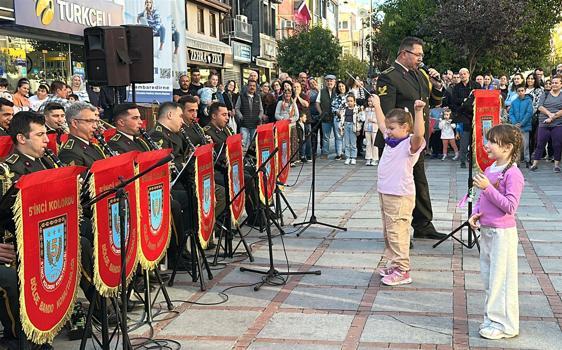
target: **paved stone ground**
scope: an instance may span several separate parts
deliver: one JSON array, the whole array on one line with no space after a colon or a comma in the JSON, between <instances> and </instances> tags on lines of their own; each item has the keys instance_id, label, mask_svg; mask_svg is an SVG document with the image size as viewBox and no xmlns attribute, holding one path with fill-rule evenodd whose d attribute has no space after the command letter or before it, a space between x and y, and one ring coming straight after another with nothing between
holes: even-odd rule
<instances>
[{"instance_id":1,"label":"paved stone ground","mask_svg":"<svg viewBox=\"0 0 562 350\"><path fill-rule=\"evenodd\" d=\"M477 330L482 317L483 293L479 275L478 251L465 249L457 242L448 241L435 249L430 248L433 241L417 240L412 254L413 284L394 288L381 285L375 269L380 261L383 245L379 205L376 190L376 167L346 166L342 162L320 160L318 164L316 208L318 220L347 227L347 232L314 226L297 238L294 233L284 236L290 271L322 270L322 276L292 276L284 286L268 286L256 292L249 286L227 290L228 301L214 306L223 299L219 293L228 288L260 281L259 275L239 272L239 266L267 266L268 249L262 234L254 230L247 238L253 245L256 262L242 261L228 263L219 267L204 293L185 275L181 275L174 287L168 289L176 308L177 318L154 323L154 338L176 340L186 349L387 349L474 349L485 348L528 349L560 349L562 342L562 253L562 177L543 165L537 173L530 173L523 169L526 179L525 191L518 213L521 334L512 340L488 341L479 337ZM427 173L430 184L436 227L446 233L466 219L464 210L456 209L456 203L466 190L467 171L453 161L427 160ZM299 168L292 168L291 182L296 181L296 185L286 190L288 199L298 215L298 222L307 216L311 165L307 163L298 178ZM288 269L281 239L276 237L273 249L276 267L283 271ZM55 349L76 349L77 342L69 342L62 333L55 342ZM131 335L149 334L148 326L143 326ZM138 319L137 311L131 315L131 323ZM163 314L156 318L161 319L175 315Z\"/></svg>"}]
</instances>

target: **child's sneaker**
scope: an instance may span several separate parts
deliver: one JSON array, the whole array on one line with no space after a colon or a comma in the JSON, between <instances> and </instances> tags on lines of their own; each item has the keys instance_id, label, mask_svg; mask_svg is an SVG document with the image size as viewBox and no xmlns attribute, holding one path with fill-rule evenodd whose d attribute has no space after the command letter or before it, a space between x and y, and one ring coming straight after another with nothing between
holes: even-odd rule
<instances>
[{"instance_id":1,"label":"child's sneaker","mask_svg":"<svg viewBox=\"0 0 562 350\"><path fill-rule=\"evenodd\" d=\"M455 161L459 159L459 152L456 152L454 157L451 159Z\"/></svg>"},{"instance_id":2,"label":"child's sneaker","mask_svg":"<svg viewBox=\"0 0 562 350\"><path fill-rule=\"evenodd\" d=\"M444 154L441 159L443 161L447 158L447 154Z\"/></svg>"},{"instance_id":3,"label":"child's sneaker","mask_svg":"<svg viewBox=\"0 0 562 350\"><path fill-rule=\"evenodd\" d=\"M385 277L393 273L393 272L396 268L395 266L391 266L389 267L385 267L381 268L378 270L379 274L381 277Z\"/></svg>"},{"instance_id":4,"label":"child's sneaker","mask_svg":"<svg viewBox=\"0 0 562 350\"><path fill-rule=\"evenodd\" d=\"M365 165L368 166L372 166L372 163L371 159L368 159L365 161Z\"/></svg>"},{"instance_id":5,"label":"child's sneaker","mask_svg":"<svg viewBox=\"0 0 562 350\"><path fill-rule=\"evenodd\" d=\"M371 165L376 166L380 163L379 162L378 160L372 160Z\"/></svg>"},{"instance_id":6,"label":"child's sneaker","mask_svg":"<svg viewBox=\"0 0 562 350\"><path fill-rule=\"evenodd\" d=\"M492 322L491 320L487 319L479 325L479 330L486 328L491 326Z\"/></svg>"},{"instance_id":7,"label":"child's sneaker","mask_svg":"<svg viewBox=\"0 0 562 350\"><path fill-rule=\"evenodd\" d=\"M351 158L351 165L356 165L356 159L355 158Z\"/></svg>"},{"instance_id":8,"label":"child's sneaker","mask_svg":"<svg viewBox=\"0 0 562 350\"><path fill-rule=\"evenodd\" d=\"M404 271L404 272L397 268L391 273L392 274L386 276L381 280L383 284L391 286L406 284L412 283L412 280L408 271Z\"/></svg>"},{"instance_id":9,"label":"child's sneaker","mask_svg":"<svg viewBox=\"0 0 562 350\"><path fill-rule=\"evenodd\" d=\"M344 163L345 165L349 165L351 161L351 159L349 158L347 158Z\"/></svg>"},{"instance_id":10,"label":"child's sneaker","mask_svg":"<svg viewBox=\"0 0 562 350\"><path fill-rule=\"evenodd\" d=\"M481 337L488 339L495 340L497 340L505 338L511 338L517 336L517 334L508 334L492 326L489 326L484 328L480 329L479 333Z\"/></svg>"}]
</instances>

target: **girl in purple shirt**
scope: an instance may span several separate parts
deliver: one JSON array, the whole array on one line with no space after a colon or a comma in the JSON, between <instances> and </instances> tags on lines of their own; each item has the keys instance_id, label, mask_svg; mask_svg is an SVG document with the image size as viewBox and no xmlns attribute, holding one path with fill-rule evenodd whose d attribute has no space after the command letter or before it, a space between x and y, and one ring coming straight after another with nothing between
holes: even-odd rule
<instances>
[{"instance_id":1,"label":"girl in purple shirt","mask_svg":"<svg viewBox=\"0 0 562 350\"><path fill-rule=\"evenodd\" d=\"M518 239L515 218L515 214L519 204L524 185L524 178L516 163L520 153L523 140L521 132L516 126L506 124L496 126L488 130L485 148L490 158L496 160L485 172L474 177L474 185L479 188L481 192L469 222L473 229L480 229L480 260L481 274L486 294L484 313L484 321L480 326L480 336L489 339L498 339L516 337L519 333L518 272L517 247Z\"/></svg>"}]
</instances>

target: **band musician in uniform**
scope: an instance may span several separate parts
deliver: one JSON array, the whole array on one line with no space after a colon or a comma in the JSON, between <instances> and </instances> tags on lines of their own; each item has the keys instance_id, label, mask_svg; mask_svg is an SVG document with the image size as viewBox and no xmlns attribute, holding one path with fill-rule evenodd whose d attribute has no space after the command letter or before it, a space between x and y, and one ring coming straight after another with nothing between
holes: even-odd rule
<instances>
[{"instance_id":1,"label":"band musician in uniform","mask_svg":"<svg viewBox=\"0 0 562 350\"><path fill-rule=\"evenodd\" d=\"M443 95L443 86L439 79L439 73L433 69L429 69L428 73L419 69L424 56L422 39L412 37L407 37L401 41L396 60L389 68L382 72L377 81L377 94L379 95L382 109L386 116L394 108L406 109L413 113L415 100L423 100L426 104L424 114L426 137L428 137L429 123L428 115L430 105L436 105L437 101L441 100ZM436 231L432 223L433 215L428 185L424 165L424 157L421 156L413 169L413 173L416 192L416 200L412 223L415 238L442 239L445 235ZM379 130L375 144L382 150L385 145L385 140Z\"/></svg>"},{"instance_id":2,"label":"band musician in uniform","mask_svg":"<svg viewBox=\"0 0 562 350\"><path fill-rule=\"evenodd\" d=\"M14 114L14 103L4 98L0 98L0 136L9 136L8 131L10 124Z\"/></svg>"},{"instance_id":3,"label":"band musician in uniform","mask_svg":"<svg viewBox=\"0 0 562 350\"><path fill-rule=\"evenodd\" d=\"M143 152L151 150L150 143L141 136L142 121L140 112L137 105L133 103L123 103L116 105L113 109L113 119L116 129L116 133L108 142L109 147L120 154L126 153L132 151L138 151ZM179 200L171 199L171 212L178 237L172 235L172 240L168 249L168 258L170 266L174 266L178 256L177 251L179 243L185 233L182 217L182 209ZM182 267L187 266L184 263Z\"/></svg>"},{"instance_id":4,"label":"band musician in uniform","mask_svg":"<svg viewBox=\"0 0 562 350\"><path fill-rule=\"evenodd\" d=\"M61 136L67 132L65 129L65 112L64 107L60 104L52 102L46 105L43 112L45 117L45 125L47 130L47 134L57 134L56 141L58 146L62 145L61 144Z\"/></svg>"},{"instance_id":5,"label":"band musician in uniform","mask_svg":"<svg viewBox=\"0 0 562 350\"><path fill-rule=\"evenodd\" d=\"M23 175L35 172L58 167L56 158L50 156L45 153L48 140L44 116L30 111L23 111L16 114L13 119L9 131L15 146L15 150L7 159L2 168L6 172L0 177L2 181L2 189L7 189ZM0 247L0 290L5 302L0 302L0 320L4 328L4 335L0 345L5 345L8 349L17 348L17 338L20 334L19 305L16 270L4 265L15 262L15 246L12 240L15 236L15 225L10 210L14 200L14 196L4 196L0 207L1 214L0 227L0 233L4 233ZM93 266L93 255L90 242L86 238L81 238L80 243L82 253L81 257L82 267ZM89 299L96 293L91 281L91 271L87 272L83 267L80 286ZM34 347L40 349L53 349L49 344Z\"/></svg>"}]
</instances>

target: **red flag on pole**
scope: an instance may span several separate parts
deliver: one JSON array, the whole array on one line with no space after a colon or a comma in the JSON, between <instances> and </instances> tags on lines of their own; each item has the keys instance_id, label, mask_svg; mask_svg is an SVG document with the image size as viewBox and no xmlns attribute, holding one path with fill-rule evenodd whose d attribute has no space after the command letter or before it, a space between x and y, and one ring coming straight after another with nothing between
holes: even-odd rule
<instances>
[{"instance_id":1,"label":"red flag on pole","mask_svg":"<svg viewBox=\"0 0 562 350\"><path fill-rule=\"evenodd\" d=\"M242 141L241 134L237 134L228 137L226 141L226 152L228 163L228 182L229 198L231 201L234 199L230 207L231 219L232 224L236 227L239 225L241 216L243 215L245 207L244 173L244 167Z\"/></svg>"},{"instance_id":2,"label":"red flag on pole","mask_svg":"<svg viewBox=\"0 0 562 350\"><path fill-rule=\"evenodd\" d=\"M500 124L500 113L501 109L500 92L499 90L475 90L474 93L475 98L474 103L473 136L473 152L476 163L482 172L483 171L494 162L489 158L484 146L487 142L486 134L489 129L496 125Z\"/></svg>"},{"instance_id":3,"label":"red flag on pole","mask_svg":"<svg viewBox=\"0 0 562 350\"><path fill-rule=\"evenodd\" d=\"M215 186L214 175L213 152L213 144L208 144L197 147L194 152L195 162L195 174L196 194L198 206L197 210L198 214L198 235L203 249L205 249L211 237L214 228L215 220Z\"/></svg>"},{"instance_id":4,"label":"red flag on pole","mask_svg":"<svg viewBox=\"0 0 562 350\"><path fill-rule=\"evenodd\" d=\"M285 165L289 163L289 159L293 151L290 146L291 145L290 136L290 120L282 120L275 123L275 136L276 146L278 149L277 157L278 179L279 182L284 184L287 182L289 174L290 166Z\"/></svg>"},{"instance_id":5,"label":"red flag on pole","mask_svg":"<svg viewBox=\"0 0 562 350\"><path fill-rule=\"evenodd\" d=\"M268 123L257 127L256 134L257 132L256 141L256 156L257 160L256 165L256 170L267 160L274 148L273 123ZM276 181L276 163L275 157L265 165L265 169L267 176L267 186L268 202L271 204ZM260 198L265 204L265 190L263 173L259 172L259 188Z\"/></svg>"}]
</instances>

